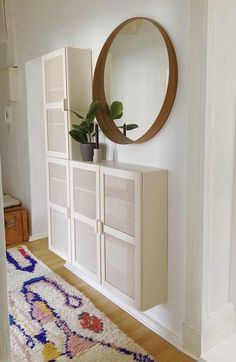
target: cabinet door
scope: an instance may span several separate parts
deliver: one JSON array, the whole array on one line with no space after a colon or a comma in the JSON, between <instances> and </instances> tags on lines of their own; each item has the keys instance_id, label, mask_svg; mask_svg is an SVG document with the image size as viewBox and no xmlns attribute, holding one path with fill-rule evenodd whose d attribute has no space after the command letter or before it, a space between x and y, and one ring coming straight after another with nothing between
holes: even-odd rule
<instances>
[{"instance_id":1,"label":"cabinet door","mask_svg":"<svg viewBox=\"0 0 236 362\"><path fill-rule=\"evenodd\" d=\"M122 299L131 304L136 304L139 298L140 272L140 196L141 176L137 173L103 167L101 167L101 218L103 225L104 232L102 238L102 263L103 267L102 274L102 281L105 286Z\"/></svg>"},{"instance_id":2,"label":"cabinet door","mask_svg":"<svg viewBox=\"0 0 236 362\"><path fill-rule=\"evenodd\" d=\"M43 71L44 103L45 121L46 152L48 156L58 157L68 159L69 154L68 135L68 112L64 111L64 101L67 97L66 80L66 65L65 48L46 55L42 57Z\"/></svg>"},{"instance_id":3,"label":"cabinet door","mask_svg":"<svg viewBox=\"0 0 236 362\"><path fill-rule=\"evenodd\" d=\"M54 158L47 158L47 163L48 207L49 238L49 248L64 259L70 262L70 225L69 208L70 204L69 199L69 174L68 161L60 159Z\"/></svg>"},{"instance_id":4,"label":"cabinet door","mask_svg":"<svg viewBox=\"0 0 236 362\"><path fill-rule=\"evenodd\" d=\"M99 168L97 165L75 162L71 162L71 179L72 201L72 263L81 271L97 281L100 281L100 238L97 232L97 226L100 215L99 204Z\"/></svg>"}]
</instances>

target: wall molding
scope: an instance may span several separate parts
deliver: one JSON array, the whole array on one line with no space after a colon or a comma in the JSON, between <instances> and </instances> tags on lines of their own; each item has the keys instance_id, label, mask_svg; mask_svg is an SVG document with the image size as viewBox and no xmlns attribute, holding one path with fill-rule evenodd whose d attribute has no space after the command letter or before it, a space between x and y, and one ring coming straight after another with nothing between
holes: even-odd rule
<instances>
[{"instance_id":1,"label":"wall molding","mask_svg":"<svg viewBox=\"0 0 236 362\"><path fill-rule=\"evenodd\" d=\"M204 260L203 229L203 222L204 202L203 198L204 186L204 152L206 85L206 64L207 52L206 48L207 38L207 31L208 1L203 0L199 1L191 0L190 17L189 56L189 106L188 125L187 180L187 218L186 231L187 235L186 256L186 294L185 317L183 332L184 346L185 350L200 357L201 351L202 310L203 266Z\"/></svg>"}]
</instances>

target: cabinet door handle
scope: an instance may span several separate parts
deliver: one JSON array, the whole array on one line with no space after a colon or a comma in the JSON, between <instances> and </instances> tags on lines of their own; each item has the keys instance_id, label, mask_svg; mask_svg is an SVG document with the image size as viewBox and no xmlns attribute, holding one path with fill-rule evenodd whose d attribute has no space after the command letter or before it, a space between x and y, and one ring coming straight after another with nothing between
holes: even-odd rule
<instances>
[{"instance_id":1,"label":"cabinet door handle","mask_svg":"<svg viewBox=\"0 0 236 362\"><path fill-rule=\"evenodd\" d=\"M68 102L66 98L65 97L62 101L62 110L65 111L68 109Z\"/></svg>"},{"instance_id":2,"label":"cabinet door handle","mask_svg":"<svg viewBox=\"0 0 236 362\"><path fill-rule=\"evenodd\" d=\"M103 233L103 223L101 221L97 220L95 226L95 233L99 235L100 237Z\"/></svg>"}]
</instances>

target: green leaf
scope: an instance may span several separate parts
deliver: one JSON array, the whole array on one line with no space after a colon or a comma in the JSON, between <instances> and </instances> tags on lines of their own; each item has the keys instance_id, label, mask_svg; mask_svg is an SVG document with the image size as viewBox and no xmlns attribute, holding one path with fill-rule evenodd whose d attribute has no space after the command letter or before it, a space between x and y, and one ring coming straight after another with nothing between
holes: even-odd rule
<instances>
[{"instance_id":1,"label":"green leaf","mask_svg":"<svg viewBox=\"0 0 236 362\"><path fill-rule=\"evenodd\" d=\"M93 133L94 129L94 123L91 123L88 127L89 133Z\"/></svg>"},{"instance_id":2,"label":"green leaf","mask_svg":"<svg viewBox=\"0 0 236 362\"><path fill-rule=\"evenodd\" d=\"M88 133L89 131L89 126L86 121L84 121L79 125L79 129L84 133Z\"/></svg>"},{"instance_id":3,"label":"green leaf","mask_svg":"<svg viewBox=\"0 0 236 362\"><path fill-rule=\"evenodd\" d=\"M82 131L76 130L75 129L70 131L69 132L70 136L76 141L80 143L87 143L88 141L87 142L87 137L86 133L80 132Z\"/></svg>"},{"instance_id":4,"label":"green leaf","mask_svg":"<svg viewBox=\"0 0 236 362\"><path fill-rule=\"evenodd\" d=\"M101 102L99 101L95 101L91 103L89 110L86 116L86 120L88 123L92 123L96 115L96 114L100 108L101 106Z\"/></svg>"},{"instance_id":5,"label":"green leaf","mask_svg":"<svg viewBox=\"0 0 236 362\"><path fill-rule=\"evenodd\" d=\"M127 124L126 127L127 132L128 131L139 127L138 126L137 124Z\"/></svg>"},{"instance_id":6,"label":"green leaf","mask_svg":"<svg viewBox=\"0 0 236 362\"><path fill-rule=\"evenodd\" d=\"M115 101L111 104L110 108L110 112L112 119L120 119L123 115L123 104L119 101Z\"/></svg>"},{"instance_id":7,"label":"green leaf","mask_svg":"<svg viewBox=\"0 0 236 362\"><path fill-rule=\"evenodd\" d=\"M76 124L72 124L72 128L76 129L80 129L80 125Z\"/></svg>"},{"instance_id":8,"label":"green leaf","mask_svg":"<svg viewBox=\"0 0 236 362\"><path fill-rule=\"evenodd\" d=\"M68 110L68 109L66 110L72 113L78 117L78 118L83 119L85 118L77 112L72 110Z\"/></svg>"}]
</instances>

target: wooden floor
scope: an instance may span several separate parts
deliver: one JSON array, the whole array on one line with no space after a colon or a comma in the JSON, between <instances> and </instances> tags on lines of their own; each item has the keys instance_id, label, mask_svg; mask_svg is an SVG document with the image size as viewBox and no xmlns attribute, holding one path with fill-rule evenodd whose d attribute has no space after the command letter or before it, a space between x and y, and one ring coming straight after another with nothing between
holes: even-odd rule
<instances>
[{"instance_id":1,"label":"wooden floor","mask_svg":"<svg viewBox=\"0 0 236 362\"><path fill-rule=\"evenodd\" d=\"M33 254L51 269L62 277L62 278L82 292L92 301L95 306L99 309L124 332L137 343L141 346L159 362L189 362L194 360L184 354L136 320L113 303L108 299L84 282L64 267L64 260L48 250L47 239L42 239L32 242L24 243Z\"/></svg>"}]
</instances>

